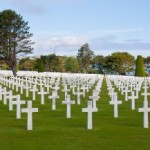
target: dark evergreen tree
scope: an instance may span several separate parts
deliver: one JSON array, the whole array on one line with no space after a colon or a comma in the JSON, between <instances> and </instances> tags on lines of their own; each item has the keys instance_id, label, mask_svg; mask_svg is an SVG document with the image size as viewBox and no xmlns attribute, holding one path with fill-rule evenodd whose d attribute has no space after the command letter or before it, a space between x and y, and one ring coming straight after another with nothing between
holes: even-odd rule
<instances>
[{"instance_id":1,"label":"dark evergreen tree","mask_svg":"<svg viewBox=\"0 0 150 150\"><path fill-rule=\"evenodd\" d=\"M136 64L135 75L135 76L142 77L146 76L146 74L144 70L144 66L143 59L141 55L137 56Z\"/></svg>"}]
</instances>

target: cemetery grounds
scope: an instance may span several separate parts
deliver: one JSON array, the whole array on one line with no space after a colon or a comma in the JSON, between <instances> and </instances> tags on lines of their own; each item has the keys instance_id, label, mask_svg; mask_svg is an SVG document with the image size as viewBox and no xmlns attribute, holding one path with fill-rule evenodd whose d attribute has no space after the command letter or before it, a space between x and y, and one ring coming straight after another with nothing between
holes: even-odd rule
<instances>
[{"instance_id":1,"label":"cemetery grounds","mask_svg":"<svg viewBox=\"0 0 150 150\"><path fill-rule=\"evenodd\" d=\"M104 77L99 95L100 97L97 103L98 112L93 112L93 129L87 131L87 113L83 113L82 108L87 108L87 103L96 83L91 87L90 91L86 93L86 96L81 98L81 104L79 105L75 104L71 106L71 118L66 118L66 105L62 105L62 101L64 100L64 94L62 91L62 87L61 83L58 92L59 97L56 101L56 110L51 110L51 103L48 97L48 93L45 97L45 104L41 105L40 100L40 95L36 95L36 99L33 103L33 107L38 108L39 112L33 113L33 131L28 131L26 126L27 122L27 116L25 112L21 114L21 119L16 119L16 114L15 105L13 111L8 111L8 104L4 106L3 101L0 101L0 150L150 150L150 130L148 127L147 129L143 128L143 113L137 111L139 107L140 109L143 105L143 96L141 96L142 88L139 94L139 98L136 102L136 110L131 110L131 101L125 101L125 97L121 93L114 85L115 90L118 94L118 99L124 103L118 106L119 117L114 119L113 114L113 106L109 104L110 98L107 87L106 82L106 78ZM24 92L21 95L21 99L27 101L32 99L32 94L33 93L29 92L29 97L26 97L24 88ZM2 88L7 87L7 90L13 89L5 85L1 82ZM69 92L67 92L71 94L71 99L76 100L76 96ZM21 93L13 90L13 95ZM20 106L26 109L26 103ZM147 90L150 92L150 89ZM50 91L51 94L51 88Z\"/></svg>"}]
</instances>

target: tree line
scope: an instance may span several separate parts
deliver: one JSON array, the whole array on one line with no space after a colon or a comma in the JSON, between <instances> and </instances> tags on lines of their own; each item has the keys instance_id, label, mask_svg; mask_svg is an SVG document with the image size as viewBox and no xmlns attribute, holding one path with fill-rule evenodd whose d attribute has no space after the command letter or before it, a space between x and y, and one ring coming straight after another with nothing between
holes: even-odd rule
<instances>
[{"instance_id":1,"label":"tree line","mask_svg":"<svg viewBox=\"0 0 150 150\"><path fill-rule=\"evenodd\" d=\"M21 70L34 70L40 72L61 72L80 73L90 73L111 74L116 74L125 75L135 71L136 59L136 58L129 53L127 52L115 52L110 55L106 56L100 55L94 55L94 51L91 50L88 43L86 43L79 49L77 55L73 57L69 56L57 56L56 54L42 55L39 57L27 57L20 59L19 63L18 64L18 68ZM143 60L146 67L150 64L150 57L146 57L148 58L143 58Z\"/></svg>"}]
</instances>

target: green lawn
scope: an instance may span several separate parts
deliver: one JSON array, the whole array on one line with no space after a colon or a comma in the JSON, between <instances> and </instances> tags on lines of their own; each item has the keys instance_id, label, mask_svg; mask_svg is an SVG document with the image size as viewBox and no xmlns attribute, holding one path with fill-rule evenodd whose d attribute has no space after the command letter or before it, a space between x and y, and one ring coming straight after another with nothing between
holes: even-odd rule
<instances>
[{"instance_id":1,"label":"green lawn","mask_svg":"<svg viewBox=\"0 0 150 150\"><path fill-rule=\"evenodd\" d=\"M22 112L22 119L19 120L15 119L15 111L8 111L8 105L3 105L1 100L0 103L0 150L150 150L150 129L143 129L143 113L138 113L138 107L142 107L142 100L137 100L136 105L136 110L132 112L129 101L125 102L123 97L119 94L119 99L123 101L123 105L119 105L119 118L113 118L113 106L108 104L110 99L107 93L106 85L106 81L104 79L103 83L99 101L98 100L97 104L99 111L93 113L93 130L86 130L86 124L87 114L81 112L81 108L86 107L86 101L88 96L82 100L82 105L72 105L72 118L66 119L65 115L66 105L62 105L61 102L63 99L63 94L61 93L61 98L57 102L57 109L52 112L50 103L48 99L45 100L45 104L43 105L40 104L40 97L38 96L36 101L33 102L33 106L39 108L39 112L33 114L33 131L26 131L26 114ZM30 96L27 100L31 99L31 92ZM25 98L23 94L22 99ZM23 107L27 107L24 104Z\"/></svg>"}]
</instances>

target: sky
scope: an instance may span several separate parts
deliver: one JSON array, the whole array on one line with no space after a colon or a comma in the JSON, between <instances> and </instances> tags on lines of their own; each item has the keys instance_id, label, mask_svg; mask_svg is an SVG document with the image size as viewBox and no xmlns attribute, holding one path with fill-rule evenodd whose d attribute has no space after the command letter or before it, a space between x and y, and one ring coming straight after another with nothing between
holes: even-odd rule
<instances>
[{"instance_id":1,"label":"sky","mask_svg":"<svg viewBox=\"0 0 150 150\"><path fill-rule=\"evenodd\" d=\"M36 56L45 55L54 53L58 55L76 56L80 47L85 43L89 43L90 49L97 55L102 55L107 56L114 52L128 52L136 57L137 55L141 55L145 57L150 56L150 16L149 18L150 10L150 0L0 0L0 11L8 9L14 10L23 17L24 20L28 22L28 26L30 27L30 32L33 33L34 49L33 55Z\"/></svg>"}]
</instances>

